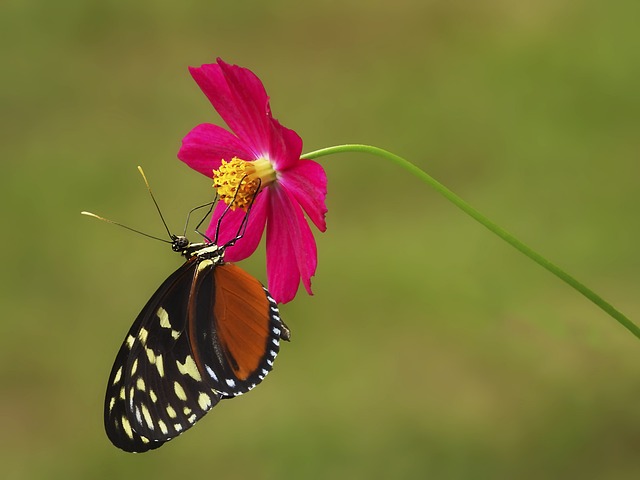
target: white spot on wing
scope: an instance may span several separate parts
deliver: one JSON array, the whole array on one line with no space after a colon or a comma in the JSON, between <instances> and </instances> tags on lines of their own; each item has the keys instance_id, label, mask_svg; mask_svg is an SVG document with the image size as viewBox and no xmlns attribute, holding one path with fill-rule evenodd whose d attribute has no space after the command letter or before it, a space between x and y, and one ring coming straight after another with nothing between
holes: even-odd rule
<instances>
[{"instance_id":1,"label":"white spot on wing","mask_svg":"<svg viewBox=\"0 0 640 480\"><path fill-rule=\"evenodd\" d=\"M142 415L139 407L136 407L135 410L135 414L138 424L142 425Z\"/></svg>"},{"instance_id":2,"label":"white spot on wing","mask_svg":"<svg viewBox=\"0 0 640 480\"><path fill-rule=\"evenodd\" d=\"M218 380L218 378L214 371L207 365L205 365L205 368L212 379L217 382Z\"/></svg>"}]
</instances>

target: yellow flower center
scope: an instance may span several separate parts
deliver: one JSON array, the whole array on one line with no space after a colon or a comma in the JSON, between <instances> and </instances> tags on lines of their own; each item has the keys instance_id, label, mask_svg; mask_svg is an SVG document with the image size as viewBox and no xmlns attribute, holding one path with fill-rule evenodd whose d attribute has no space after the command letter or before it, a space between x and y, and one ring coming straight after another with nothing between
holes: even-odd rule
<instances>
[{"instance_id":1,"label":"yellow flower center","mask_svg":"<svg viewBox=\"0 0 640 480\"><path fill-rule=\"evenodd\" d=\"M268 185L276 180L276 173L270 161L266 159L261 158L251 162L234 157L230 162L222 160L221 165L217 170L213 170L213 186L217 191L220 198L233 210L239 208L247 211L258 192Z\"/></svg>"}]
</instances>

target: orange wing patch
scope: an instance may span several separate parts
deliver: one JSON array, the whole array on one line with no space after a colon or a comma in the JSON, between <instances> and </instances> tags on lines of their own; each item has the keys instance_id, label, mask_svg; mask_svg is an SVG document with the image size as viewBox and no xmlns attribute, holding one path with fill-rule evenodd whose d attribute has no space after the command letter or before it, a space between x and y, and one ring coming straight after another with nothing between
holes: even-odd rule
<instances>
[{"instance_id":1,"label":"orange wing patch","mask_svg":"<svg viewBox=\"0 0 640 480\"><path fill-rule=\"evenodd\" d=\"M224 264L216 267L215 272L215 302L214 311L216 322L217 335L227 360L237 378L243 380L249 377L259 366L267 350L267 343L270 336L270 307L264 289L260 282L240 268L230 264Z\"/></svg>"}]
</instances>

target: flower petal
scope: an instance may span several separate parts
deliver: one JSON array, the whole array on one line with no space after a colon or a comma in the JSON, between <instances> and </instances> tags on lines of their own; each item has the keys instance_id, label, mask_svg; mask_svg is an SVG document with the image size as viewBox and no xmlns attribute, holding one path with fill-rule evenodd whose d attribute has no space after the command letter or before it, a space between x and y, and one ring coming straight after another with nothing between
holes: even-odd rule
<instances>
[{"instance_id":1,"label":"flower petal","mask_svg":"<svg viewBox=\"0 0 640 480\"><path fill-rule=\"evenodd\" d=\"M302 140L295 132L284 127L272 117L269 100L263 85L259 78L249 70L235 65L230 65L219 59L217 64L205 64L198 68L189 68L193 77L221 117L238 137L244 140L251 149L252 155L243 159L252 160L263 157L270 159L278 169L281 163L284 167L298 159L302 151Z\"/></svg>"},{"instance_id":2,"label":"flower petal","mask_svg":"<svg viewBox=\"0 0 640 480\"><path fill-rule=\"evenodd\" d=\"M327 190L327 178L326 173L321 165L314 161L302 159L296 162L295 166L281 173L279 180L281 184L295 199L300 204L316 227L323 233L326 229L325 214L327 213L327 209L325 201Z\"/></svg>"},{"instance_id":3,"label":"flower petal","mask_svg":"<svg viewBox=\"0 0 640 480\"><path fill-rule=\"evenodd\" d=\"M303 143L301 138L296 132L281 125L277 120L273 119L273 126L270 144L270 149L267 157L274 165L276 171L280 171L288 169L298 161L302 152Z\"/></svg>"},{"instance_id":4,"label":"flower petal","mask_svg":"<svg viewBox=\"0 0 640 480\"><path fill-rule=\"evenodd\" d=\"M190 67L190 72L195 80L222 118L237 136L248 139L254 148L258 147L253 156L245 160L255 159L268 150L269 128L267 117L270 113L270 109L266 92L260 80L249 70L241 67L229 65L218 59L218 64L205 64L198 68Z\"/></svg>"},{"instance_id":5,"label":"flower petal","mask_svg":"<svg viewBox=\"0 0 640 480\"><path fill-rule=\"evenodd\" d=\"M237 241L235 245L226 248L224 260L233 262L242 260L250 256L256 249L261 239L267 217L266 208L268 201L266 189L257 196L250 211L247 225L242 238ZM243 209L227 210L227 205L223 202L219 202L213 212L210 224L206 232L207 237L219 245L223 245L235 238L246 215ZM223 217L221 222L216 241L216 232L218 228L218 220Z\"/></svg>"},{"instance_id":6,"label":"flower petal","mask_svg":"<svg viewBox=\"0 0 640 480\"><path fill-rule=\"evenodd\" d=\"M250 154L244 143L228 131L216 125L210 124L200 124L191 130L183 139L181 148L178 153L178 158L195 170L211 178L213 175L212 170L219 168L222 159L229 161L234 157L245 158Z\"/></svg>"},{"instance_id":7,"label":"flower petal","mask_svg":"<svg viewBox=\"0 0 640 480\"><path fill-rule=\"evenodd\" d=\"M317 263L317 253L315 241L301 209L297 202L291 198L286 189L271 189L270 206L268 213L267 234L267 273L270 292L278 302L285 303L293 299L296 293L301 279L308 293L312 295L310 278L315 274Z\"/></svg>"}]
</instances>

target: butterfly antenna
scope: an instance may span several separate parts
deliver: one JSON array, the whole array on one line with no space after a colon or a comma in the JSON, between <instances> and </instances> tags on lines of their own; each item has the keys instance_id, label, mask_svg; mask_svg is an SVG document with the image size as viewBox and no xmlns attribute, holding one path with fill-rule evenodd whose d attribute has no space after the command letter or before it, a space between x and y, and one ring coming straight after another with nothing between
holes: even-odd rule
<instances>
[{"instance_id":1,"label":"butterfly antenna","mask_svg":"<svg viewBox=\"0 0 640 480\"><path fill-rule=\"evenodd\" d=\"M165 243L172 243L172 242L140 231L127 226L109 219L100 216L90 212L82 211L81 214L92 217L105 222L121 227L141 235L157 240L161 241Z\"/></svg>"},{"instance_id":2,"label":"butterfly antenna","mask_svg":"<svg viewBox=\"0 0 640 480\"><path fill-rule=\"evenodd\" d=\"M166 222L163 216L160 208L153 194L149 183L143 170L141 166L137 166L138 169L143 178L149 193L155 205L164 226L170 238L174 238L170 231Z\"/></svg>"}]
</instances>

